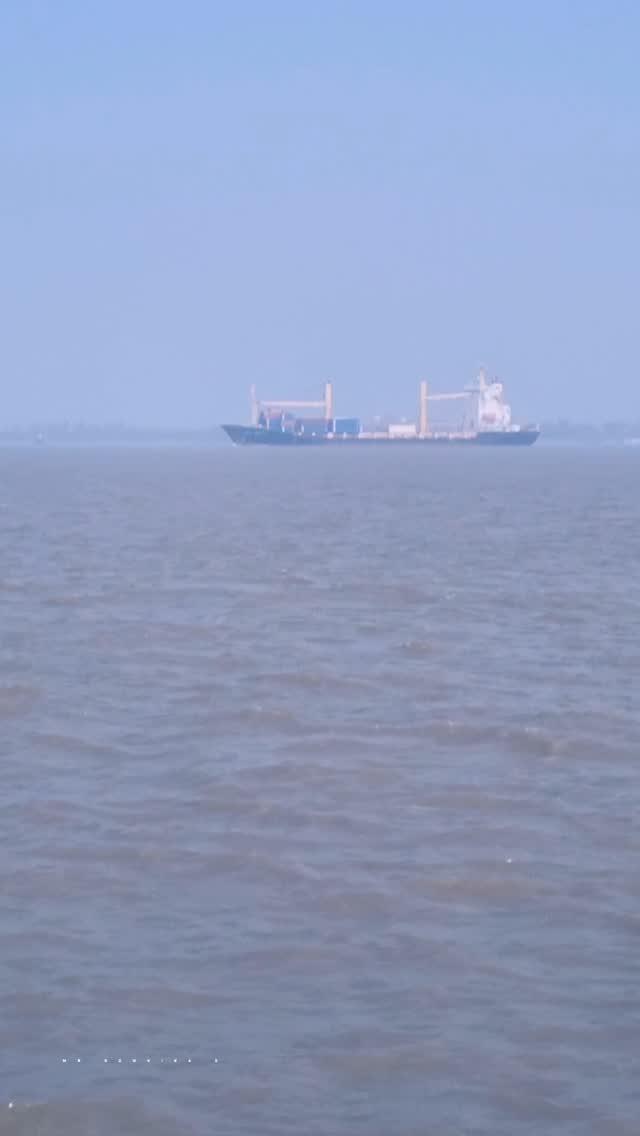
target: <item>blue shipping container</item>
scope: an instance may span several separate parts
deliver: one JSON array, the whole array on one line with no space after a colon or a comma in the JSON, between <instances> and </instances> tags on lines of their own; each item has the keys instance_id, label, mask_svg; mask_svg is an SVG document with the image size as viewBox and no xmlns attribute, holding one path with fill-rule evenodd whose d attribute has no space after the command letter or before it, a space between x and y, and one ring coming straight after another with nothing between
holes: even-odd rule
<instances>
[{"instance_id":1,"label":"blue shipping container","mask_svg":"<svg viewBox=\"0 0 640 1136\"><path fill-rule=\"evenodd\" d=\"M338 434L357 435L360 433L360 420L356 418L337 418L334 422L334 433Z\"/></svg>"},{"instance_id":2,"label":"blue shipping container","mask_svg":"<svg viewBox=\"0 0 640 1136\"><path fill-rule=\"evenodd\" d=\"M315 435L321 435L327 432L328 425L326 419L298 419L296 423L296 432Z\"/></svg>"}]
</instances>

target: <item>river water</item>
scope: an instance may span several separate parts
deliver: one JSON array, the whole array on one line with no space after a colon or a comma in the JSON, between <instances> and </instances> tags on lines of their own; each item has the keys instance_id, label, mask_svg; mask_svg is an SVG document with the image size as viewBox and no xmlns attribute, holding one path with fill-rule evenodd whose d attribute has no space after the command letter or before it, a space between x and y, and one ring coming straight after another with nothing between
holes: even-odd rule
<instances>
[{"instance_id":1,"label":"river water","mask_svg":"<svg viewBox=\"0 0 640 1136\"><path fill-rule=\"evenodd\" d=\"M0 1133L48 1136L246 1136L637 1135L640 1118L640 454L631 450L554 449L541 444L526 452L258 451L232 449L0 450L0 1074Z\"/></svg>"}]
</instances>

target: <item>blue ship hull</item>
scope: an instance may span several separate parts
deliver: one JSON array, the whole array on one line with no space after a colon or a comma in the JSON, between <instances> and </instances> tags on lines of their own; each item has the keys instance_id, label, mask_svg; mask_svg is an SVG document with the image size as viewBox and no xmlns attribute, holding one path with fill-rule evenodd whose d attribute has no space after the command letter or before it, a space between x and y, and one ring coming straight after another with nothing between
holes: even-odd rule
<instances>
[{"instance_id":1,"label":"blue ship hull","mask_svg":"<svg viewBox=\"0 0 640 1136\"><path fill-rule=\"evenodd\" d=\"M322 434L298 434L286 431L239 425L223 425L222 429L235 445L300 446L326 446L330 447L375 445L392 446L410 445L415 446L450 446L455 445L470 446L532 446L538 438L540 431L534 428L506 431L482 431L472 435L436 435L424 437L375 437L363 435L341 435L329 436Z\"/></svg>"}]
</instances>

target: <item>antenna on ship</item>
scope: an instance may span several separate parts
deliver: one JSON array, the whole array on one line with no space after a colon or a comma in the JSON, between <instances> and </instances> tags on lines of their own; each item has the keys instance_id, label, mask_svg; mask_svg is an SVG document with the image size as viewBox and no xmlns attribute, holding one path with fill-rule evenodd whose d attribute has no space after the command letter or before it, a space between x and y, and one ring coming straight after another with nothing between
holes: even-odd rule
<instances>
[{"instance_id":1,"label":"antenna on ship","mask_svg":"<svg viewBox=\"0 0 640 1136\"><path fill-rule=\"evenodd\" d=\"M333 382L329 380L325 382L324 400L325 418L328 423L332 423L334 419L334 399Z\"/></svg>"},{"instance_id":2,"label":"antenna on ship","mask_svg":"<svg viewBox=\"0 0 640 1136\"><path fill-rule=\"evenodd\" d=\"M259 417L259 405L256 392L256 386L252 384L250 388L251 426L255 427L258 425Z\"/></svg>"},{"instance_id":3,"label":"antenna on ship","mask_svg":"<svg viewBox=\"0 0 640 1136\"><path fill-rule=\"evenodd\" d=\"M428 386L427 382L423 380L420 384L419 397L419 427L418 432L420 437L425 438L429 431L428 398Z\"/></svg>"}]
</instances>

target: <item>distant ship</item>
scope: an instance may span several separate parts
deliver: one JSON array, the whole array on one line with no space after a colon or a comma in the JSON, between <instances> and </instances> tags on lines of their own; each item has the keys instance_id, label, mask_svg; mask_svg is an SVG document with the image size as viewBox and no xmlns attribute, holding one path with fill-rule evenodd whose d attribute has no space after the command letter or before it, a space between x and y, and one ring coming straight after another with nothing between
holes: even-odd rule
<instances>
[{"instance_id":1,"label":"distant ship","mask_svg":"<svg viewBox=\"0 0 640 1136\"><path fill-rule=\"evenodd\" d=\"M505 401L503 384L495 379L488 379L483 369L476 380L462 391L449 394L430 394L426 381L420 384L418 421L395 423L363 429L359 418L339 418L334 416L334 395L332 382L325 383L324 399L313 402L282 400L259 401L254 387L251 388L251 425L224 424L222 428L234 444L282 446L391 444L436 445L532 446L539 437L539 426L512 424L510 407ZM431 429L429 407L432 401L465 400L464 418L459 430ZM316 417L301 417L311 411L316 411Z\"/></svg>"}]
</instances>

